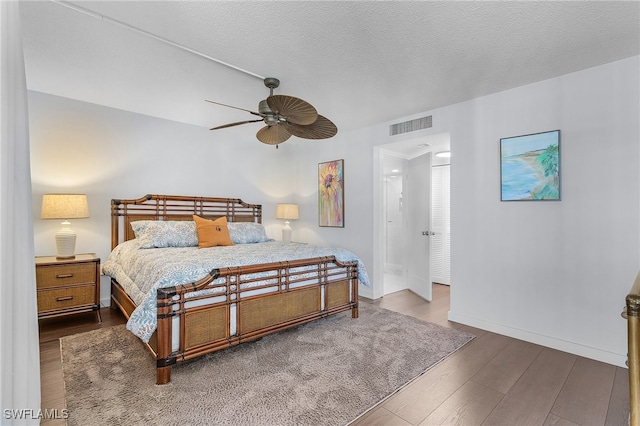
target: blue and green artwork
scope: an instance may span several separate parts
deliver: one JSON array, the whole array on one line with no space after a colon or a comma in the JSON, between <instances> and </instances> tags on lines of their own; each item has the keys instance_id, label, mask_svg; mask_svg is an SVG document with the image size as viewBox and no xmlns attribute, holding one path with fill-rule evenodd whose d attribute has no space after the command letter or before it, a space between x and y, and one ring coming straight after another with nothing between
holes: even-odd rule
<instances>
[{"instance_id":1,"label":"blue and green artwork","mask_svg":"<svg viewBox=\"0 0 640 426\"><path fill-rule=\"evenodd\" d=\"M560 130L506 138L501 138L501 201L527 200L560 200L560 158L559 154L560 136Z\"/></svg>"}]
</instances>

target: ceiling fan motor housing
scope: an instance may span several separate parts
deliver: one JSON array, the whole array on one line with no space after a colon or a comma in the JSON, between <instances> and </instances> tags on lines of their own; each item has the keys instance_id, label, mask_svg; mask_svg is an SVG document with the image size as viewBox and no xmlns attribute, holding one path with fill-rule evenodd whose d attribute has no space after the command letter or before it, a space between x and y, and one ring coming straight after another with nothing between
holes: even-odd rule
<instances>
[{"instance_id":1,"label":"ceiling fan motor housing","mask_svg":"<svg viewBox=\"0 0 640 426\"><path fill-rule=\"evenodd\" d=\"M270 108L266 100L259 101L259 105L258 112L263 116L265 123L269 126L274 125L278 123L278 119L274 113Z\"/></svg>"}]
</instances>

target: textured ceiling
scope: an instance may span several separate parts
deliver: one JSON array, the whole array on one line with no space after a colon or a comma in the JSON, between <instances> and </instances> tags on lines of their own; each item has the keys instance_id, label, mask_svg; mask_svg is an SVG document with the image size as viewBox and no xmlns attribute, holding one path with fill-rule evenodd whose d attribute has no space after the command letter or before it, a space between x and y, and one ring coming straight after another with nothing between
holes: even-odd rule
<instances>
[{"instance_id":1,"label":"textured ceiling","mask_svg":"<svg viewBox=\"0 0 640 426\"><path fill-rule=\"evenodd\" d=\"M269 94L262 80L132 30L129 25L261 76L274 76L282 81L277 93L299 97L309 102L344 131L392 121L432 109L640 54L640 2L571 2L382 2L261 1L257 2L186 1L40 2L21 2L21 8L28 89L206 127L253 118L248 113L203 102L208 99L252 110ZM64 6L73 4L109 19L99 19ZM247 135L253 136L261 124L246 124Z\"/></svg>"}]
</instances>

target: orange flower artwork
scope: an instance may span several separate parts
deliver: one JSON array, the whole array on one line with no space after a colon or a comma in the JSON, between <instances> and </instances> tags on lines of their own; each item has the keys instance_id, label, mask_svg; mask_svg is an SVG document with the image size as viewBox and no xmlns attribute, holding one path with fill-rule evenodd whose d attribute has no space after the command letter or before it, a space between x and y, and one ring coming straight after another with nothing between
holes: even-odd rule
<instances>
[{"instance_id":1,"label":"orange flower artwork","mask_svg":"<svg viewBox=\"0 0 640 426\"><path fill-rule=\"evenodd\" d=\"M318 173L318 191L319 197L318 202L319 222L319 226L336 227L344 227L344 197L343 160L337 160L319 164Z\"/></svg>"}]
</instances>

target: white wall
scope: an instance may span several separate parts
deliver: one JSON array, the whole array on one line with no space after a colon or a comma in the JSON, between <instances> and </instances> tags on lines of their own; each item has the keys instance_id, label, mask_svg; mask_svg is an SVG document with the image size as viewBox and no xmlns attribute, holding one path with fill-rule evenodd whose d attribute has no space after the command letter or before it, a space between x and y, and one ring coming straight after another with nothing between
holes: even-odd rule
<instances>
[{"instance_id":1,"label":"white wall","mask_svg":"<svg viewBox=\"0 0 640 426\"><path fill-rule=\"evenodd\" d=\"M623 366L626 352L625 322L620 318L624 298L638 270L640 255L640 211L639 58L636 57L432 111L434 127L409 136L451 133L452 301L450 319ZM59 224L39 220L40 197L45 192L79 191L89 194L91 218L72 223L79 235L77 251L94 251L104 258L109 250L109 199L137 197L149 192L238 197L265 205L265 223L271 236L279 238L280 224L274 219L275 203L282 200L300 202L300 220L292 222L294 240L347 247L361 257L374 281L374 289L361 288L362 296L379 296L381 266L374 264L374 193L376 177L373 148L399 139L388 135L388 123L352 132L341 132L330 140L310 141L293 139L277 149L259 144L245 126L216 134L204 129L32 92L30 98L36 255L55 253L53 235ZM562 130L561 154L562 202L500 202L499 138L556 129ZM319 228L317 220L317 163L345 159L345 228ZM338 129L347 117L334 117ZM103 280L102 296L108 295L108 287ZM426 115L421 114L392 121L398 122Z\"/></svg>"},{"instance_id":2,"label":"white wall","mask_svg":"<svg viewBox=\"0 0 640 426\"><path fill-rule=\"evenodd\" d=\"M110 200L114 198L137 198L149 193L230 197L242 199L247 202L263 204L263 221L271 238L281 239L281 223L275 220L275 203L292 199L292 171L289 166L292 150L285 144L278 149L259 143L253 134L260 127L213 132L207 129L44 94L31 91L29 95L29 103L35 249L36 255L55 255L54 233L61 227L58 221L39 219L43 192L74 192L87 193L91 218L72 221L72 227L77 233L76 253L95 252L104 260L110 251ZM108 304L110 283L104 276L101 282L101 300Z\"/></svg>"},{"instance_id":3,"label":"white wall","mask_svg":"<svg viewBox=\"0 0 640 426\"><path fill-rule=\"evenodd\" d=\"M620 317L626 295L638 270L639 246L638 160L640 145L638 57L621 61L489 96L452 107L452 198L452 291L451 319L620 365L626 360L626 324ZM561 180L562 202L499 202L499 138L555 129L561 129Z\"/></svg>"},{"instance_id":4,"label":"white wall","mask_svg":"<svg viewBox=\"0 0 640 426\"><path fill-rule=\"evenodd\" d=\"M450 319L622 366L626 357L626 324L620 317L626 295L638 271L640 252L639 160L640 156L638 57L628 59L432 111L434 128L421 132L426 135L451 132L452 276ZM345 245L363 257L374 282L374 290L361 288L363 296L380 295L380 267L372 262L376 231L372 228L374 173L373 147L393 141L386 123L374 128L338 135L332 140L296 152L299 180L296 192L304 195L303 223L311 228L309 240ZM501 137L521 135L560 128L562 134L561 149L562 202L500 202L499 141ZM317 162L345 158L346 226L344 230L314 228L315 182L313 170Z\"/></svg>"},{"instance_id":5,"label":"white wall","mask_svg":"<svg viewBox=\"0 0 640 426\"><path fill-rule=\"evenodd\" d=\"M355 132L340 133L332 139L313 141L298 140L293 143L296 158L294 166L297 177L294 191L297 195L300 206L300 219L293 224L294 230L291 239L316 244L338 246L351 250L363 260L371 279L373 275L373 255L372 230L374 225L373 214L373 174L372 167L374 142L379 136L379 127ZM318 195L317 190L318 180L318 163L344 159L345 228L318 227ZM360 294L366 297L373 297L372 289L360 285ZM336 125L340 129L340 122L336 119Z\"/></svg>"}]
</instances>

